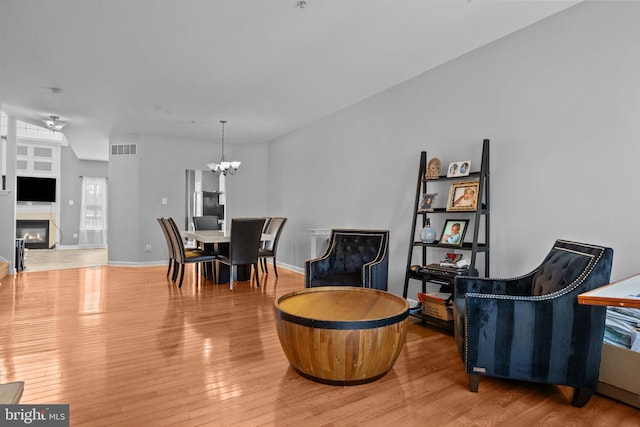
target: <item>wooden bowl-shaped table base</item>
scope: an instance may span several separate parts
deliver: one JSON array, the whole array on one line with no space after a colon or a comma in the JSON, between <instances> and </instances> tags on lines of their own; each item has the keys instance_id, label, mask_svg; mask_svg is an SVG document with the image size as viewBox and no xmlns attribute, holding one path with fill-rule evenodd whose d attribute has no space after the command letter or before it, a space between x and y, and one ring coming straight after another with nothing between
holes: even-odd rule
<instances>
[{"instance_id":1,"label":"wooden bowl-shaped table base","mask_svg":"<svg viewBox=\"0 0 640 427\"><path fill-rule=\"evenodd\" d=\"M276 323L279 339L284 352L291 365L304 377L324 383L345 385L365 383L380 378L390 370L397 359L406 340L408 309L408 304L405 300L387 292L363 288L333 286L306 289L283 295L276 303Z\"/></svg>"}]
</instances>

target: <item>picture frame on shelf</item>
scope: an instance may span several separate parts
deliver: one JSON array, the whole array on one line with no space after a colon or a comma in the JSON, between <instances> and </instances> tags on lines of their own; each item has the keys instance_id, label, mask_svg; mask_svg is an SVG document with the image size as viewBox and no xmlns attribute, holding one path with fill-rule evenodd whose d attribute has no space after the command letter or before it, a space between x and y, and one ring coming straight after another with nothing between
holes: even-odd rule
<instances>
[{"instance_id":1,"label":"picture frame on shelf","mask_svg":"<svg viewBox=\"0 0 640 427\"><path fill-rule=\"evenodd\" d=\"M470 172L471 162L467 160L463 161L454 162L450 163L447 172L447 177L461 177L468 176Z\"/></svg>"},{"instance_id":2,"label":"picture frame on shelf","mask_svg":"<svg viewBox=\"0 0 640 427\"><path fill-rule=\"evenodd\" d=\"M455 182L451 184L446 209L448 211L476 211L478 208L479 180L473 180L471 181Z\"/></svg>"},{"instance_id":3,"label":"picture frame on shelf","mask_svg":"<svg viewBox=\"0 0 640 427\"><path fill-rule=\"evenodd\" d=\"M469 223L469 219L447 219L444 224L439 243L439 246L458 248L462 246Z\"/></svg>"},{"instance_id":4,"label":"picture frame on shelf","mask_svg":"<svg viewBox=\"0 0 640 427\"><path fill-rule=\"evenodd\" d=\"M418 210L424 212L433 212L434 208L435 201L438 194L439 193L426 193L428 194L424 194L421 200L419 205Z\"/></svg>"},{"instance_id":5,"label":"picture frame on shelf","mask_svg":"<svg viewBox=\"0 0 640 427\"><path fill-rule=\"evenodd\" d=\"M430 159L427 166L427 170L425 174L425 179L438 179L440 174L441 168L441 163L440 159L436 158L431 158L433 159Z\"/></svg>"}]
</instances>

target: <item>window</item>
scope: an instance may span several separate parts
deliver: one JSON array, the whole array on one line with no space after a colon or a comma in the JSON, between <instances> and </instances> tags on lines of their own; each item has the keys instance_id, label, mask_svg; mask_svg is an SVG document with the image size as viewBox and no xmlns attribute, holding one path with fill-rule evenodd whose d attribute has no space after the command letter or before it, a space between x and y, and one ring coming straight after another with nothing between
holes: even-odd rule
<instances>
[{"instance_id":1,"label":"window","mask_svg":"<svg viewBox=\"0 0 640 427\"><path fill-rule=\"evenodd\" d=\"M106 178L92 177L83 177L82 192L81 213L79 230L80 230L78 245L83 246L102 247L107 245L107 220L106 216L107 208L107 201L106 188L107 182Z\"/></svg>"},{"instance_id":2,"label":"window","mask_svg":"<svg viewBox=\"0 0 640 427\"><path fill-rule=\"evenodd\" d=\"M90 230L99 230L103 228L102 202L103 196L103 187L102 183L96 182L88 182L85 186L84 191L85 201L84 205L85 211L84 220L85 218L85 229Z\"/></svg>"}]
</instances>

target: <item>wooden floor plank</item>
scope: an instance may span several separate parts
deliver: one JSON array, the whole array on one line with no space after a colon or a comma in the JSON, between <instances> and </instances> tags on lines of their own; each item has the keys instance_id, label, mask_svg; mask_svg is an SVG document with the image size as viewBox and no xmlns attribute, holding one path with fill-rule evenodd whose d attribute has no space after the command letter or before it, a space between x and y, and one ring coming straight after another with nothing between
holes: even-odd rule
<instances>
[{"instance_id":1,"label":"wooden floor plank","mask_svg":"<svg viewBox=\"0 0 640 427\"><path fill-rule=\"evenodd\" d=\"M225 285L216 285L199 277L190 269L180 290L166 278L166 266L148 267L104 266L51 271L25 272L3 278L0 288L0 382L26 381L22 403L70 403L72 426L263 426L282 425L329 426L366 425L478 425L482 426L523 425L639 426L640 411L597 394L581 409L570 406L568 390L553 386L483 378L478 393L469 392L467 379L452 335L423 325L411 317L406 343L394 367L387 375L372 383L348 387L320 384L301 377L289 364L282 352L275 327L274 302L285 293L303 288L303 275L280 268L280 277L260 273L260 289L251 281L236 283L232 292Z\"/></svg>"}]
</instances>

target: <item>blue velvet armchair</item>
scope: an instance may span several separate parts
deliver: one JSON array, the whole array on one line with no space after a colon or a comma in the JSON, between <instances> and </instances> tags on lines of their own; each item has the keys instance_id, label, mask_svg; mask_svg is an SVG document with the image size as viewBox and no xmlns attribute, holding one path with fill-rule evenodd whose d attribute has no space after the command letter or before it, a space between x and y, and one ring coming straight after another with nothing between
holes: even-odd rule
<instances>
[{"instance_id":1,"label":"blue velvet armchair","mask_svg":"<svg viewBox=\"0 0 640 427\"><path fill-rule=\"evenodd\" d=\"M305 287L311 287L337 285L352 286L370 288L387 291L388 269L388 250L389 230L332 229L329 245L323 256L305 262Z\"/></svg>"},{"instance_id":2,"label":"blue velvet armchair","mask_svg":"<svg viewBox=\"0 0 640 427\"><path fill-rule=\"evenodd\" d=\"M494 279L465 277L456 279L454 304L455 336L465 369L469 376L470 391L477 392L481 375L568 386L574 389L571 404L580 408L588 402L597 385L605 323L606 307L577 304L577 295L609 283L613 256L613 249L598 246L561 240L557 240L549 253L539 267L524 276L510 279Z\"/></svg>"}]
</instances>

